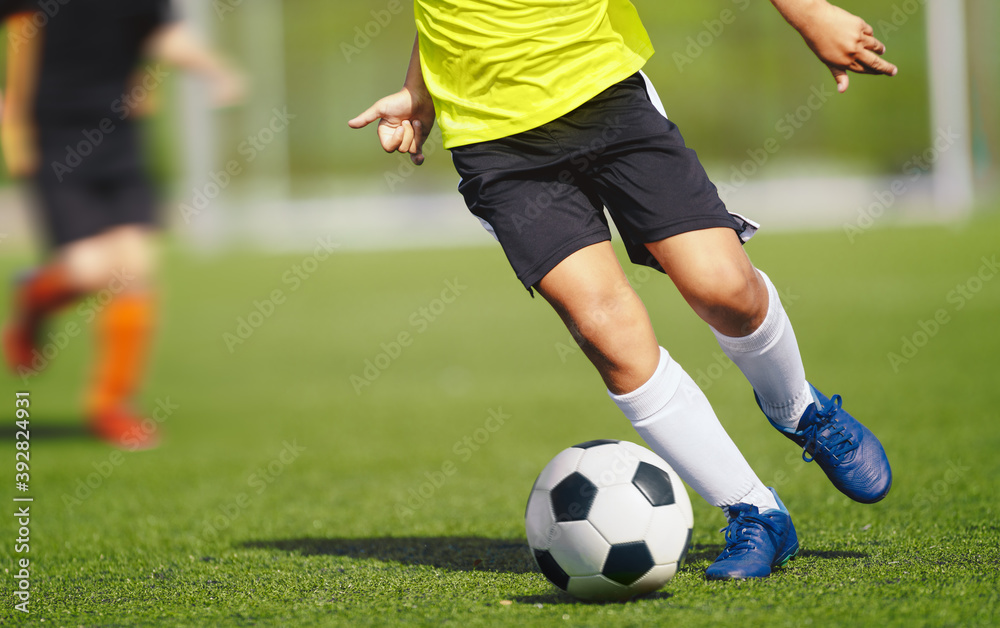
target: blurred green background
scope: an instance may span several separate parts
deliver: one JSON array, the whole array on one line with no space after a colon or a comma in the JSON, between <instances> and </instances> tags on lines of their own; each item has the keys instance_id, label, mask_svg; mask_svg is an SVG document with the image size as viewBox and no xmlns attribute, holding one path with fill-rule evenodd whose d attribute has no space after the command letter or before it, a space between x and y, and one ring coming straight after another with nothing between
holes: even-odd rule
<instances>
[{"instance_id":1,"label":"blurred green background","mask_svg":"<svg viewBox=\"0 0 1000 628\"><path fill-rule=\"evenodd\" d=\"M892 175L902 171L906 162L927 149L933 140L929 113L925 0L846 0L838 4L868 20L887 47L886 57L901 69L895 78L853 76L848 94L836 95L832 77L769 3L762 0L709 0L665 3L634 1L657 49L645 70L657 88L668 112L712 173L725 172L772 137L782 145L760 174L764 177L807 175ZM401 84L415 31L411 4L403 0L361 0L354 2L291 0L247 3L224 0L211 3L188 3L186 13L201 31L254 78L250 106L213 114L211 145L191 146L178 79L169 79L162 92L160 114L151 122L153 166L160 182L181 184L193 150L214 167L238 155L238 145L265 123L269 107L286 107L298 117L282 141L281 158L265 160L248 179L275 176L296 197L387 190L381 176L393 163L379 150L370 131L350 131L346 121ZM995 191L1000 153L1000 49L1000 5L991 0L967 0L966 7L971 112L976 183L980 190ZM456 177L446 153L433 156L407 187L412 192L453 189ZM783 118L805 105L816 89L827 96L822 115L809 115L789 138L778 125ZM391 18L384 25L376 21L377 14Z\"/></svg>"}]
</instances>

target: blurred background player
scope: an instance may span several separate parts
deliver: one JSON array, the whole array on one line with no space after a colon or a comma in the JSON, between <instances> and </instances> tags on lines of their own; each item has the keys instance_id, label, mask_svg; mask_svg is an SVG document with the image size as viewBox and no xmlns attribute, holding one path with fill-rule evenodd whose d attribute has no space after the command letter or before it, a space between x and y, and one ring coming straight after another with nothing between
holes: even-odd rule
<instances>
[{"instance_id":1,"label":"blurred background player","mask_svg":"<svg viewBox=\"0 0 1000 628\"><path fill-rule=\"evenodd\" d=\"M243 97L243 77L201 43L176 16L169 0L72 0L42 21L39 14L21 13L9 20L8 73L2 124L4 156L12 176L32 179L47 247L42 263L16 283L11 314L3 332L3 347L8 364L18 375L34 374L32 363L46 318L73 302L103 289L114 295L95 317L96 353L84 410L91 432L112 444L133 449L151 448L159 442L156 434L144 430L132 402L143 378L156 321L155 193L146 172L137 117L174 66L209 78L216 107L235 104Z\"/></svg>"}]
</instances>

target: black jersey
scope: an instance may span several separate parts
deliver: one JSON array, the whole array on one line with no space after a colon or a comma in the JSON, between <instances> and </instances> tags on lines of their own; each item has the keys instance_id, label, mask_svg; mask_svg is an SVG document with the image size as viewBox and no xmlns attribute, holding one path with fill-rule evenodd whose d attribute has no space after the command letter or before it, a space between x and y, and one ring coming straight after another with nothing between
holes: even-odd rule
<instances>
[{"instance_id":1,"label":"black jersey","mask_svg":"<svg viewBox=\"0 0 1000 628\"><path fill-rule=\"evenodd\" d=\"M0 0L0 18L5 18L17 13L21 12L34 10L34 5L28 0Z\"/></svg>"},{"instance_id":2,"label":"black jersey","mask_svg":"<svg viewBox=\"0 0 1000 628\"><path fill-rule=\"evenodd\" d=\"M74 0L59 4L59 11L50 16L45 27L42 61L35 108L40 127L59 127L97 125L106 118L116 122L125 120L131 100L138 100L143 94L126 94L129 81L141 57L143 45L154 30L173 18L170 0ZM154 65L150 69L151 77L143 77L142 88L148 90L163 80L164 73Z\"/></svg>"}]
</instances>

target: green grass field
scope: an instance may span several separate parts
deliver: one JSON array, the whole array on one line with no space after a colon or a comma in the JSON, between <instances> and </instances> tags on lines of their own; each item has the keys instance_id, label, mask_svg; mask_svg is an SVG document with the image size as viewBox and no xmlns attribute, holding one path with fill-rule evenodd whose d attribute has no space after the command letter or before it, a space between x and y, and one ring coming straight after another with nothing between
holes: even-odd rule
<instances>
[{"instance_id":1,"label":"green grass field","mask_svg":"<svg viewBox=\"0 0 1000 628\"><path fill-rule=\"evenodd\" d=\"M84 335L71 339L41 378L3 381L2 494L14 510L14 390L31 391L30 616L13 611L17 526L9 515L0 527L2 568L0 624L81 625L582 625L988 625L1000 622L997 482L1000 475L1000 280L991 266L1000 254L1000 221L994 213L957 227L874 229L849 242L844 233L762 234L747 249L782 291L802 347L809 376L826 393L842 393L848 407L879 434L893 463L896 484L886 501L870 507L849 502L786 440L767 427L741 374L724 360L709 330L686 308L665 278L627 268L653 317L661 342L702 384L724 423L765 482L778 487L795 520L803 549L799 559L763 582L707 583L702 572L721 548L723 515L694 495L695 529L690 562L661 592L627 604L581 604L555 590L533 567L524 541L523 507L534 477L554 453L577 442L601 437L637 439L604 392L599 379L545 303L525 295L498 249L336 254L325 261L237 254L201 260L171 248L166 258L164 316L153 373L144 398L150 412L160 403L165 444L154 452L121 454L84 436L76 409L91 343ZM250 314L277 289L282 291L269 317ZM481 430L491 411L508 417L494 434ZM0 259L4 277L28 259L8 255ZM83 322L84 312L71 310L52 329ZM435 486L430 481L445 464L456 470ZM259 324L240 329L238 317Z\"/></svg>"}]
</instances>

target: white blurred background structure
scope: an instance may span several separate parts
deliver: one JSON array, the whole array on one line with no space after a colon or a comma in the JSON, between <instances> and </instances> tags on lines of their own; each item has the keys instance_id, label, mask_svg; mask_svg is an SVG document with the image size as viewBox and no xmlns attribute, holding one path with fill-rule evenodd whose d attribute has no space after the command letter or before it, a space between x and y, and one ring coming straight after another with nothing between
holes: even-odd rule
<instances>
[{"instance_id":1,"label":"white blurred background structure","mask_svg":"<svg viewBox=\"0 0 1000 628\"><path fill-rule=\"evenodd\" d=\"M176 0L197 29L240 63L251 78L252 98L239 110L213 112L201 85L187 77L177 82L167 102L177 165L163 214L181 240L206 252L246 246L268 250L291 250L310 246L318 234L333 234L343 248L414 247L488 245L494 242L466 210L444 150L432 156L433 165L414 170L403 157L382 155L370 130L350 131L345 120L400 82L413 32L411 8L404 2L402 11L389 15L386 3L373 0L349 6L318 0ZM762 223L764 230L815 229L866 229L873 225L959 220L996 198L998 119L1000 6L993 0L886 0L877 7L848 7L863 13L887 42L889 60L911 54L898 78L853 77L850 90L831 109L862 101L875 110L896 81L926 80L926 90L893 107L921 106L928 110L926 128L870 141L907 143L914 148L878 168L849 159L826 159L822 139L812 142L815 154L805 159L797 155L810 140L806 136L738 185L730 185L738 159L712 159L715 150L692 138L729 207ZM665 25L696 31L715 7L685 7L691 25L646 20L658 49L650 70L668 107L682 99L695 101L702 96L673 89L699 77L673 71L669 42L684 38L664 31ZM763 7L758 10L779 35L761 41L801 52L801 75L775 81L803 89L832 79L806 52L795 34ZM9 186L0 191L0 230L10 242L28 238L23 193ZM727 80L737 72L720 66L727 45L739 51L741 33L722 34L699 62ZM762 134L786 104L770 105L774 98L748 98L734 86L733 107L750 103L759 108ZM319 151L336 154L340 163L364 162L366 169L302 166ZM826 110L809 124L822 127L830 116ZM917 57L905 47L916 40L924 47ZM235 161L240 174L226 177L226 166ZM910 39L892 39L905 29ZM186 211L202 200L196 214ZM925 168L912 168L913 157Z\"/></svg>"}]
</instances>

